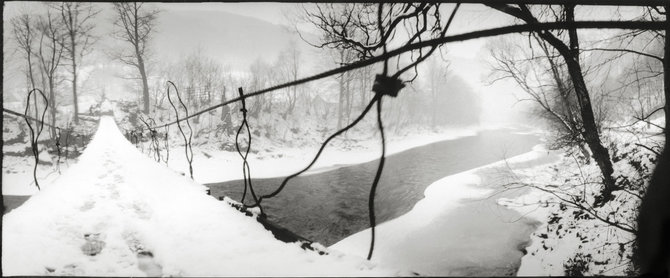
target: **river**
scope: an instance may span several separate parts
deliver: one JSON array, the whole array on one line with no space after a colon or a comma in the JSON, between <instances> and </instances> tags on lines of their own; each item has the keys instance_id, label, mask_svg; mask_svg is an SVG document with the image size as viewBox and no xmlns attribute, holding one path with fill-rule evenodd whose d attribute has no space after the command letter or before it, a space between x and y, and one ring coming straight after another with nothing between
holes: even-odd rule
<instances>
[{"instance_id":1,"label":"river","mask_svg":"<svg viewBox=\"0 0 670 278\"><path fill-rule=\"evenodd\" d=\"M375 203L378 223L390 220L406 213L421 199L427 186L441 178L530 151L533 146L540 143L538 136L516 133L512 130L492 130L480 132L476 135L438 142L414 148L388 156L378 188ZM306 238L316 241L328 246L350 235L369 227L368 212L368 197L371 183L378 165L378 160L365 163L346 166L329 171L298 177L292 180L278 196L262 201L265 212L271 220ZM208 184L213 196L228 196L237 200L241 198L243 187L242 180ZM283 178L252 179L255 192L262 194L269 193L279 185Z\"/></svg>"}]
</instances>

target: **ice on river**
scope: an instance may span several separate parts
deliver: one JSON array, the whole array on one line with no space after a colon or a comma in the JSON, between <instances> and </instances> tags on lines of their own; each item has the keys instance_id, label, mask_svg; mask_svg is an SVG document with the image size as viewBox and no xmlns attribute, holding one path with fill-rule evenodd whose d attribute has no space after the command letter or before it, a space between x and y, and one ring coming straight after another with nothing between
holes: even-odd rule
<instances>
[{"instance_id":1,"label":"ice on river","mask_svg":"<svg viewBox=\"0 0 670 278\"><path fill-rule=\"evenodd\" d=\"M530 152L508 159L442 178L427 187L424 193L425 197L416 204L410 212L380 225L376 229L376 241L372 261L414 271L425 275L448 276L501 276L514 275L523 255L519 248L529 243L529 235L537 225L534 220L524 223L518 223L523 220L509 220L502 208L497 205L495 196L490 198L495 191L489 187L482 186L483 177L478 173L483 170L492 170L502 166L519 167L527 167L540 163L545 163L551 159L546 151L539 144ZM370 229L366 229L340 241L329 247L350 254L367 255L370 239ZM470 205L474 201L479 202Z\"/></svg>"},{"instance_id":2,"label":"ice on river","mask_svg":"<svg viewBox=\"0 0 670 278\"><path fill-rule=\"evenodd\" d=\"M46 186L23 205L3 217L2 262L4 275L54 275L121 276L322 276L326 275L347 276L382 276L406 274L371 264L360 257L344 255L335 251L323 256L277 240L255 220L240 213L223 203L204 193L204 187L141 154L122 136L111 117L102 117L96 135L76 164L72 166L50 186Z\"/></svg>"}]
</instances>

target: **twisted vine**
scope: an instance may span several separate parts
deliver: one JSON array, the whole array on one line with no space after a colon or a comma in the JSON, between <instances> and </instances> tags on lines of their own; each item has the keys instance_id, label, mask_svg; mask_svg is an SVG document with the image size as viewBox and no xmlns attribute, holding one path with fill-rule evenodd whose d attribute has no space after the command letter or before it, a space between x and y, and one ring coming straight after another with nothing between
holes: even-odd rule
<instances>
[{"instance_id":1,"label":"twisted vine","mask_svg":"<svg viewBox=\"0 0 670 278\"><path fill-rule=\"evenodd\" d=\"M237 131L235 138L235 143L237 151L243 160L243 168L244 188L241 200L243 204L246 196L247 190L248 188L254 200L260 209L261 211L261 215L263 215L263 211L259 200L254 191L251 180L250 168L247 159L250 150L251 142L251 135L250 130L247 119L247 113L246 104L242 87L237 89L240 95L242 108L239 110L242 112L243 118L242 122L240 126ZM239 136L243 129L246 128L247 138L247 146L244 155L240 149L239 140Z\"/></svg>"},{"instance_id":2,"label":"twisted vine","mask_svg":"<svg viewBox=\"0 0 670 278\"><path fill-rule=\"evenodd\" d=\"M175 112L177 123L178 128L184 140L185 146L185 154L189 167L190 176L193 180L193 169L192 165L193 157L192 146L191 146L193 130L188 120L189 116L188 109L184 103L181 98L178 90L175 84L171 81L167 81L168 85L167 90L167 97L169 102L173 108ZM174 87L179 102L185 112L185 121L189 130L189 134L188 138L187 138L181 125L180 120L179 112L176 106L172 100L170 92L170 86Z\"/></svg>"},{"instance_id":3,"label":"twisted vine","mask_svg":"<svg viewBox=\"0 0 670 278\"><path fill-rule=\"evenodd\" d=\"M30 130L31 148L35 160L35 164L33 168L33 176L36 187L41 190L39 183L37 179L37 169L39 158L38 140L44 126L44 118L46 114L48 107L49 102L45 94L41 90L34 88L28 93L25 111L24 112L24 118ZM37 132L33 127L30 122L28 114L30 105L30 99L34 92L38 92L42 97L45 104L43 112L40 120L38 121L39 125L36 126ZM35 109L39 108L37 107L37 98L35 95Z\"/></svg>"}]
</instances>

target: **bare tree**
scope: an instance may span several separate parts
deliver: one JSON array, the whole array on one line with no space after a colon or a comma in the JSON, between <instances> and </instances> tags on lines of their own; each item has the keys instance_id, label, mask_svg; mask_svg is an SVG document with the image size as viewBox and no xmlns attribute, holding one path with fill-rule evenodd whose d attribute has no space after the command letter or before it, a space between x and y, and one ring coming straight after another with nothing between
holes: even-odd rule
<instances>
[{"instance_id":1,"label":"bare tree","mask_svg":"<svg viewBox=\"0 0 670 278\"><path fill-rule=\"evenodd\" d=\"M77 67L84 55L90 51L95 39L93 32L94 25L92 21L99 11L95 10L91 3L73 2L61 2L59 7L61 15L62 24L65 29L67 38L64 42L63 46L65 50L66 57L71 63L72 87L74 111L74 123L77 124L79 119L78 116L79 112L77 88L77 75L78 77Z\"/></svg>"},{"instance_id":2,"label":"bare tree","mask_svg":"<svg viewBox=\"0 0 670 278\"><path fill-rule=\"evenodd\" d=\"M303 7L304 13L304 21L311 24L320 32L321 36L318 42L305 41L315 47L336 50L338 64L347 64L360 60L365 60L379 55L385 52L389 43L395 40L400 48L411 44L445 36L449 25L458 7L453 10L450 17L442 17L439 3L394 3L390 4L368 3L353 3L341 4L318 4L312 7ZM395 58L395 74L388 73L389 61L384 64L384 72L393 78L398 78L405 73L412 70L413 76L407 76L408 82L415 80L418 74L417 66L434 53L440 45L434 45L426 49L419 49L407 52ZM351 105L353 97L345 94L351 82L349 74L341 74L339 103L343 103L341 111L348 110ZM340 127L343 113L339 112L338 122ZM361 99L365 98L364 94Z\"/></svg>"},{"instance_id":3,"label":"bare tree","mask_svg":"<svg viewBox=\"0 0 670 278\"><path fill-rule=\"evenodd\" d=\"M248 80L250 91L258 90L267 87L271 82L273 78L272 71L272 67L267 63L259 58L251 64L249 69L250 75ZM255 98L257 100L249 107L249 115L255 118L260 118L261 111L269 113L272 111L272 95L262 95Z\"/></svg>"},{"instance_id":4,"label":"bare tree","mask_svg":"<svg viewBox=\"0 0 670 278\"><path fill-rule=\"evenodd\" d=\"M297 80L300 69L300 52L295 42L292 40L288 47L280 53L275 65L275 67L282 82L285 82ZM298 86L294 86L286 89L286 97L287 101L286 105L286 109L283 113L283 117L285 118L293 112L298 98L297 96Z\"/></svg>"},{"instance_id":5,"label":"bare tree","mask_svg":"<svg viewBox=\"0 0 670 278\"><path fill-rule=\"evenodd\" d=\"M440 89L444 87L447 79L448 69L448 64L441 61L435 57L431 57L428 62L429 71L427 76L430 95L429 102L431 118L431 124L434 128L437 124L438 113L441 109L438 101Z\"/></svg>"},{"instance_id":6,"label":"bare tree","mask_svg":"<svg viewBox=\"0 0 670 278\"><path fill-rule=\"evenodd\" d=\"M35 88L35 82L32 58L34 54L34 47L35 39L37 35L37 31L35 30L34 21L30 15L25 13L16 17L11 20L12 28L12 32L18 46L26 59L26 76L29 88L28 90L31 90ZM39 113L37 109L35 109L35 119L39 119ZM34 103L37 103L37 93L35 95ZM34 125L38 125L37 121Z\"/></svg>"},{"instance_id":7,"label":"bare tree","mask_svg":"<svg viewBox=\"0 0 670 278\"><path fill-rule=\"evenodd\" d=\"M120 39L129 43L132 47L131 51L120 51L112 54L117 59L126 64L136 68L138 70L142 84L143 113L149 113L150 101L146 67L146 61L148 57L147 45L153 33L159 11L155 9L151 10L146 8L144 3L138 2L115 2L113 3L116 13L116 20L113 22L117 29L114 34Z\"/></svg>"},{"instance_id":8,"label":"bare tree","mask_svg":"<svg viewBox=\"0 0 670 278\"><path fill-rule=\"evenodd\" d=\"M55 90L55 79L58 67L61 65L61 58L64 51L65 37L61 31L62 27L52 15L49 10L46 15L39 20L38 27L41 34L38 50L36 54L39 60L48 88L48 96L50 108L50 121L52 126L50 130L53 139L56 135L56 129L55 131L56 122L57 106Z\"/></svg>"},{"instance_id":9,"label":"bare tree","mask_svg":"<svg viewBox=\"0 0 670 278\"><path fill-rule=\"evenodd\" d=\"M350 117L351 111L351 92L350 88L352 75L350 70L337 76L339 87L338 99L337 114L337 129L341 129L344 123L346 123ZM337 63L343 65L350 63L354 61L353 52L349 50L345 49L336 50L339 54Z\"/></svg>"},{"instance_id":10,"label":"bare tree","mask_svg":"<svg viewBox=\"0 0 670 278\"><path fill-rule=\"evenodd\" d=\"M583 71L580 62L580 47L579 40L576 29L568 29L568 40L567 44L553 33L545 31L537 32L538 37L545 41L559 52L564 61L573 86L574 91L578 101L579 110L583 126L581 134L592 153L592 156L598 165L602 174L604 187L601 194L602 199L596 202L601 205L613 198L612 192L618 189L613 174L614 173L613 166L608 150L603 144L600 137L600 132L597 125L593 109L591 97L585 81ZM493 8L529 23L536 23L540 21L537 18L526 5L486 4ZM569 23L575 21L574 11L575 5L566 5L562 7L562 14L560 17Z\"/></svg>"},{"instance_id":11,"label":"bare tree","mask_svg":"<svg viewBox=\"0 0 670 278\"><path fill-rule=\"evenodd\" d=\"M637 248L634 257L642 275L655 276L667 275L670 270L670 255L669 251L670 246L668 238L670 223L670 203L667 198L670 194L670 176L667 171L670 166L670 137L668 129L670 125L670 106L668 102L670 98L670 56L670 37L668 33L670 29L670 23L665 28L665 39L663 63L664 75L665 117L666 122L664 147L646 193L641 203L638 221L638 231L636 239ZM657 10L661 14L665 16L667 22L670 5L666 5L663 11Z\"/></svg>"},{"instance_id":12,"label":"bare tree","mask_svg":"<svg viewBox=\"0 0 670 278\"><path fill-rule=\"evenodd\" d=\"M582 123L580 115L575 108L579 106L571 84L569 78L565 78L565 72L564 65L557 60L558 55L553 48L549 48L545 41L539 38L535 34L531 34L528 42L520 42L516 40L503 38L490 46L490 51L496 63L493 67L493 75L496 81L502 79L511 79L519 85L529 97L528 99L536 105L532 112L547 122L553 132L553 139L550 145L551 149L570 148L575 147L581 152L586 163L590 162L590 155L581 134ZM599 128L603 117L596 117ZM541 48L541 54L535 53L534 48ZM527 51L526 46L531 46Z\"/></svg>"}]
</instances>

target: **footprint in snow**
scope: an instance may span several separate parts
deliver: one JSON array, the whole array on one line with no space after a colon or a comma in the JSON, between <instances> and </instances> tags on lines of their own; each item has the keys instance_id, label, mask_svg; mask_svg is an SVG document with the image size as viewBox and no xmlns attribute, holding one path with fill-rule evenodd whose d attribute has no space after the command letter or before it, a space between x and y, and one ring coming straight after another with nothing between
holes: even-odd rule
<instances>
[{"instance_id":1,"label":"footprint in snow","mask_svg":"<svg viewBox=\"0 0 670 278\"><path fill-rule=\"evenodd\" d=\"M152 253L148 251L142 251L137 254L138 264L138 268L147 274L147 276L155 277L162 276L162 266L155 261Z\"/></svg>"},{"instance_id":2,"label":"footprint in snow","mask_svg":"<svg viewBox=\"0 0 670 278\"><path fill-rule=\"evenodd\" d=\"M137 238L135 232L127 231L123 233L123 238L125 239L126 243L131 251L136 254L137 258L138 268L147 274L147 276L154 277L162 276L162 266L155 261L154 257L152 252L146 249L144 245Z\"/></svg>"},{"instance_id":3,"label":"footprint in snow","mask_svg":"<svg viewBox=\"0 0 670 278\"><path fill-rule=\"evenodd\" d=\"M91 209L95 206L95 202L93 201L88 201L83 205L81 206L79 210L83 212L87 211Z\"/></svg>"},{"instance_id":4,"label":"footprint in snow","mask_svg":"<svg viewBox=\"0 0 670 278\"><path fill-rule=\"evenodd\" d=\"M92 234L85 234L84 237L86 241L86 242L81 248L82 252L86 255L90 256L94 256L100 253L105 246L105 243L100 236L100 233L94 233Z\"/></svg>"}]
</instances>

